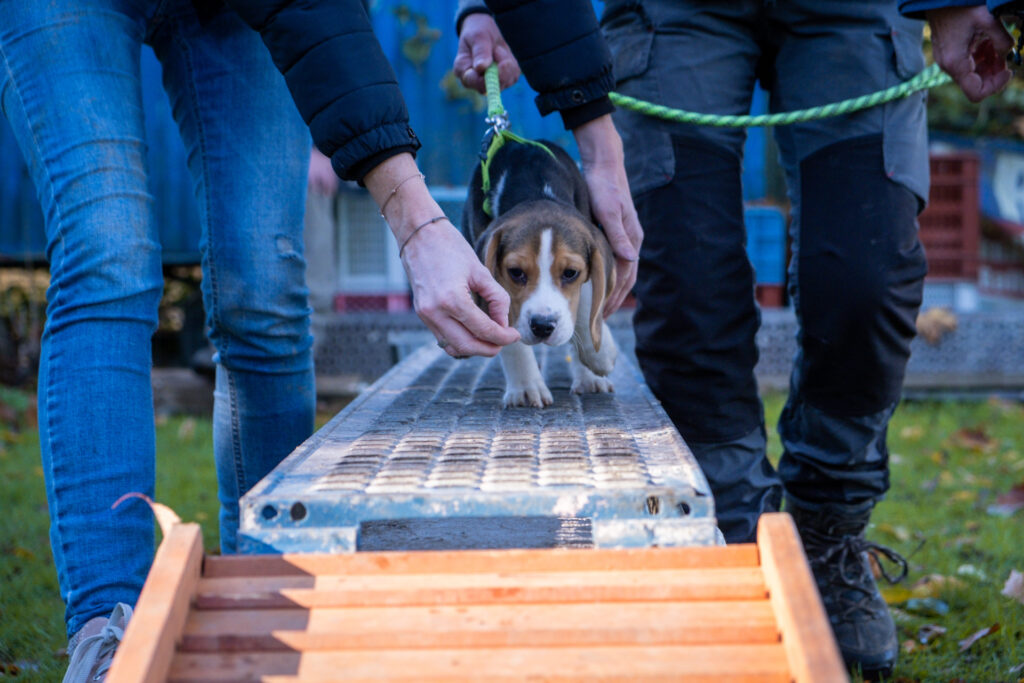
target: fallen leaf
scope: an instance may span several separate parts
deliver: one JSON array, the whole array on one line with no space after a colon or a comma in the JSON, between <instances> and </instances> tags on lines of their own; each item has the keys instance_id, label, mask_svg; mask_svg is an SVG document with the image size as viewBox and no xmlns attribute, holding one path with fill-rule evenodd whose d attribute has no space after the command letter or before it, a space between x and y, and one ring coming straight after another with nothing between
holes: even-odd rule
<instances>
[{"instance_id":1,"label":"fallen leaf","mask_svg":"<svg viewBox=\"0 0 1024 683\"><path fill-rule=\"evenodd\" d=\"M902 651L906 654L910 654L920 648L919 644L915 640L911 639L906 639L902 644Z\"/></svg>"},{"instance_id":2,"label":"fallen leaf","mask_svg":"<svg viewBox=\"0 0 1024 683\"><path fill-rule=\"evenodd\" d=\"M918 632L918 641L923 645L927 645L932 641L940 636L944 635L947 631L945 627L935 624L926 624L921 626Z\"/></svg>"},{"instance_id":3,"label":"fallen leaf","mask_svg":"<svg viewBox=\"0 0 1024 683\"><path fill-rule=\"evenodd\" d=\"M880 586L879 589L886 603L890 605L898 605L906 602L914 596L911 590L902 586Z\"/></svg>"},{"instance_id":4,"label":"fallen leaf","mask_svg":"<svg viewBox=\"0 0 1024 683\"><path fill-rule=\"evenodd\" d=\"M907 542L910 538L910 533L906 527L902 526L896 526L886 523L881 523L876 526L877 531L883 533L900 542Z\"/></svg>"},{"instance_id":5,"label":"fallen leaf","mask_svg":"<svg viewBox=\"0 0 1024 683\"><path fill-rule=\"evenodd\" d=\"M1015 674L1024 671L1024 662L1013 667L1012 666L1008 673Z\"/></svg>"},{"instance_id":6,"label":"fallen leaf","mask_svg":"<svg viewBox=\"0 0 1024 683\"><path fill-rule=\"evenodd\" d=\"M904 608L909 612L923 616L943 616L949 613L949 607L947 603L937 598L931 597L926 597L922 598L912 598L906 601Z\"/></svg>"},{"instance_id":7,"label":"fallen leaf","mask_svg":"<svg viewBox=\"0 0 1024 683\"><path fill-rule=\"evenodd\" d=\"M978 496L978 491L962 490L953 493L950 499L956 502L972 502L976 500Z\"/></svg>"},{"instance_id":8,"label":"fallen leaf","mask_svg":"<svg viewBox=\"0 0 1024 683\"><path fill-rule=\"evenodd\" d=\"M918 334L930 345L937 345L945 335L955 331L958 323L956 315L949 308L935 307L919 313L916 322Z\"/></svg>"},{"instance_id":9,"label":"fallen leaf","mask_svg":"<svg viewBox=\"0 0 1024 683\"><path fill-rule=\"evenodd\" d=\"M1012 515L1017 511L1024 508L1024 482L1019 482L1007 493L999 495L996 499L996 503L988 507L988 514L1007 517Z\"/></svg>"},{"instance_id":10,"label":"fallen leaf","mask_svg":"<svg viewBox=\"0 0 1024 683\"><path fill-rule=\"evenodd\" d=\"M930 574L923 577L913 584L911 591L914 597L923 598L936 597L939 593L948 588L950 589L961 588L965 586L963 582L953 577L949 577L938 574Z\"/></svg>"},{"instance_id":11,"label":"fallen leaf","mask_svg":"<svg viewBox=\"0 0 1024 683\"><path fill-rule=\"evenodd\" d=\"M1006 581L1003 589L1001 595L1012 598L1023 604L1024 604L1024 574L1016 570L1011 570L1010 574Z\"/></svg>"},{"instance_id":12,"label":"fallen leaf","mask_svg":"<svg viewBox=\"0 0 1024 683\"><path fill-rule=\"evenodd\" d=\"M975 632L963 640L958 641L961 653L965 652L968 649L975 643L983 638L988 636L996 632L1000 629L1000 625L996 623L993 625Z\"/></svg>"},{"instance_id":13,"label":"fallen leaf","mask_svg":"<svg viewBox=\"0 0 1024 683\"><path fill-rule=\"evenodd\" d=\"M911 425L903 428L900 432L900 437L909 440L918 440L924 435L924 429L918 425Z\"/></svg>"},{"instance_id":14,"label":"fallen leaf","mask_svg":"<svg viewBox=\"0 0 1024 683\"><path fill-rule=\"evenodd\" d=\"M983 428L962 428L953 434L953 440L954 444L962 448L978 452L987 452L993 449L998 445L997 441L989 436Z\"/></svg>"},{"instance_id":15,"label":"fallen leaf","mask_svg":"<svg viewBox=\"0 0 1024 683\"><path fill-rule=\"evenodd\" d=\"M959 566L956 571L956 575L969 577L979 581L988 581L989 579L988 575L981 569L971 564L965 564Z\"/></svg>"},{"instance_id":16,"label":"fallen leaf","mask_svg":"<svg viewBox=\"0 0 1024 683\"><path fill-rule=\"evenodd\" d=\"M196 420L190 417L183 420L179 427L177 434L178 440L182 442L189 442L194 439L196 427Z\"/></svg>"}]
</instances>

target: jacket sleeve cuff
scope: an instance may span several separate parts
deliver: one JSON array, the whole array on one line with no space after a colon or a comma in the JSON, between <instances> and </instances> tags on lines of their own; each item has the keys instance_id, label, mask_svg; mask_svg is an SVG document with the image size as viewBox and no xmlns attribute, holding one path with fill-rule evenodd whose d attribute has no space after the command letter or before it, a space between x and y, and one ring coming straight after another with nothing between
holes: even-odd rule
<instances>
[{"instance_id":1,"label":"jacket sleeve cuff","mask_svg":"<svg viewBox=\"0 0 1024 683\"><path fill-rule=\"evenodd\" d=\"M355 179L360 187L365 187L364 179L366 175L380 164L392 157L407 152L411 154L415 157L418 147L413 145L406 145L379 151L373 155L354 164L347 169L347 174L351 179Z\"/></svg>"},{"instance_id":2,"label":"jacket sleeve cuff","mask_svg":"<svg viewBox=\"0 0 1024 683\"><path fill-rule=\"evenodd\" d=\"M479 13L483 13L493 16L493 12L484 4L483 0L460 0L456 12L455 22L456 30L455 35L459 36L461 32L461 26L466 17L472 14Z\"/></svg>"},{"instance_id":3,"label":"jacket sleeve cuff","mask_svg":"<svg viewBox=\"0 0 1024 683\"><path fill-rule=\"evenodd\" d=\"M927 11L952 7L967 7L981 5L985 4L985 0L901 0L898 11L909 18L920 19L925 19Z\"/></svg>"},{"instance_id":4,"label":"jacket sleeve cuff","mask_svg":"<svg viewBox=\"0 0 1024 683\"><path fill-rule=\"evenodd\" d=\"M572 130L584 124L601 116L611 113L616 110L609 97L606 95L602 97L580 106L560 110L559 113L562 118L564 126L566 130Z\"/></svg>"},{"instance_id":5,"label":"jacket sleeve cuff","mask_svg":"<svg viewBox=\"0 0 1024 683\"><path fill-rule=\"evenodd\" d=\"M562 89L545 92L538 95L535 100L539 112L543 116L553 111L577 108L603 98L607 98L607 94L614 89L614 77L609 63L602 71L599 76L586 82L578 83Z\"/></svg>"}]
</instances>

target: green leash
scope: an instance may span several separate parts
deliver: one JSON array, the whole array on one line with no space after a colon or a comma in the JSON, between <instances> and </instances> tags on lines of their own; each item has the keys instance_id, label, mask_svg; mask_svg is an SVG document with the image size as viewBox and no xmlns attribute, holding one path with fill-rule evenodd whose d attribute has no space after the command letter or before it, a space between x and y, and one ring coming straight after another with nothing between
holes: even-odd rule
<instances>
[{"instance_id":1,"label":"green leash","mask_svg":"<svg viewBox=\"0 0 1024 683\"><path fill-rule=\"evenodd\" d=\"M509 122L508 115L501 102L499 77L497 64L492 63L485 72L485 80L488 114L485 120L489 127L483 139L481 155L481 176L484 199L482 207L486 214L493 217L489 194L491 185L489 167L497 151L508 141L537 146L556 158L549 148L543 144L517 135L508 130Z\"/></svg>"},{"instance_id":2,"label":"green leash","mask_svg":"<svg viewBox=\"0 0 1024 683\"><path fill-rule=\"evenodd\" d=\"M838 102L790 112L760 115L725 115L705 114L676 109L643 101L614 92L608 94L615 105L647 115L675 122L718 127L741 127L786 125L820 119L854 112L908 96L913 93L951 82L951 77L940 70L937 64L933 64L906 82L874 93Z\"/></svg>"}]
</instances>

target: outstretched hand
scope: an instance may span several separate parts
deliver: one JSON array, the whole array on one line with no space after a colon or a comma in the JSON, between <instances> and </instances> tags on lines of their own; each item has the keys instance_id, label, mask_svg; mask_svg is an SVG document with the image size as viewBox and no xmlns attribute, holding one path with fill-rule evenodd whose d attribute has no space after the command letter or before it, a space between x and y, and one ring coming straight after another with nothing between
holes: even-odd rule
<instances>
[{"instance_id":1,"label":"outstretched hand","mask_svg":"<svg viewBox=\"0 0 1024 683\"><path fill-rule=\"evenodd\" d=\"M453 358L476 355L494 356L506 345L518 341L519 335L508 323L510 300L506 291L496 282L458 230L448 221L428 190L411 154L403 153L389 158L365 175L364 183L382 211L400 247L400 255L412 289L415 311L435 336L440 346ZM474 294L487 304L486 312L477 305Z\"/></svg>"},{"instance_id":2,"label":"outstretched hand","mask_svg":"<svg viewBox=\"0 0 1024 683\"><path fill-rule=\"evenodd\" d=\"M953 7L928 11L927 16L931 28L934 58L936 63L953 78L970 101L977 102L1003 89L1009 81L1012 75L1006 63L1006 58L1013 46L1013 40L999 20L990 13L985 5L970 7Z\"/></svg>"},{"instance_id":3,"label":"outstretched hand","mask_svg":"<svg viewBox=\"0 0 1024 683\"><path fill-rule=\"evenodd\" d=\"M485 94L485 70L493 63L497 63L499 70L499 83L503 90L516 82L521 74L520 68L509 47L502 36L493 18L489 14L481 13L469 14L463 21L460 33L457 54L453 64L453 70L464 86Z\"/></svg>"},{"instance_id":4,"label":"outstretched hand","mask_svg":"<svg viewBox=\"0 0 1024 683\"><path fill-rule=\"evenodd\" d=\"M496 282L458 230L449 222L443 221L420 230L409 242L403 252L402 259L412 290L416 312L431 331L448 354L457 357L476 355L494 356L506 345L519 340L519 334L508 325L510 301L508 293ZM487 304L486 313L474 302L474 292Z\"/></svg>"}]
</instances>

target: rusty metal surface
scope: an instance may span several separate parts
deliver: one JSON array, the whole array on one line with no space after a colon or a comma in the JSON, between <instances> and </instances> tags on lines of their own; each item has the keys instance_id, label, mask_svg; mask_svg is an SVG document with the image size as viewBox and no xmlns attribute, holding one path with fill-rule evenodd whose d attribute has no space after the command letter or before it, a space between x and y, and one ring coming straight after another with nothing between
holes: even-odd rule
<instances>
[{"instance_id":1,"label":"rusty metal surface","mask_svg":"<svg viewBox=\"0 0 1024 683\"><path fill-rule=\"evenodd\" d=\"M709 488L690 452L629 361L621 357L613 375L615 394L571 394L571 376L564 349L539 349L538 357L556 403L548 408L501 408L504 380L499 361L479 358L455 361L435 347L425 347L402 362L308 440L242 499L241 546L244 552L334 552L361 549L406 549L424 546L423 538L431 538L432 547L628 546L710 544L719 542Z\"/></svg>"}]
</instances>

